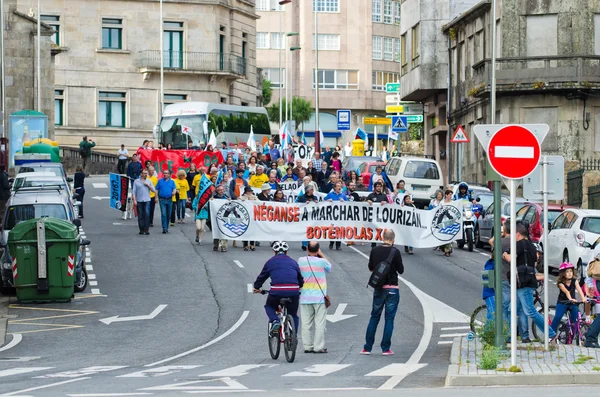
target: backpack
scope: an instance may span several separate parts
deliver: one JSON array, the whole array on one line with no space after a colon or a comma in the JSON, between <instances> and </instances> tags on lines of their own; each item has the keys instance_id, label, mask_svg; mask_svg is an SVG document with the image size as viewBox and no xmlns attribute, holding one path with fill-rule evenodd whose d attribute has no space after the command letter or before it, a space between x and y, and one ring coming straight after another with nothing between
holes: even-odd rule
<instances>
[{"instance_id":1,"label":"backpack","mask_svg":"<svg viewBox=\"0 0 600 397\"><path fill-rule=\"evenodd\" d=\"M527 240L522 241L526 241L527 247L524 252L526 260L525 264L517 265L517 288L531 287L534 288L537 286L537 280L535 276L535 259L536 251L531 241ZM532 257L531 252L534 252L533 256Z\"/></svg>"},{"instance_id":2,"label":"backpack","mask_svg":"<svg viewBox=\"0 0 600 397\"><path fill-rule=\"evenodd\" d=\"M595 259L591 261L590 261L587 267L587 273L588 277L590 277L596 280L600 280L600 261L599 259Z\"/></svg>"},{"instance_id":3,"label":"backpack","mask_svg":"<svg viewBox=\"0 0 600 397\"><path fill-rule=\"evenodd\" d=\"M392 261L396 251L395 247L391 247L390 253L385 261L381 262L375 266L371 275L368 282L368 286L370 286L375 289L381 289L388 281L389 275L391 271L392 267Z\"/></svg>"},{"instance_id":4,"label":"backpack","mask_svg":"<svg viewBox=\"0 0 600 397\"><path fill-rule=\"evenodd\" d=\"M86 158L84 157L88 157L88 153L85 147L84 146L80 146L79 148L79 152L80 156Z\"/></svg>"}]
</instances>

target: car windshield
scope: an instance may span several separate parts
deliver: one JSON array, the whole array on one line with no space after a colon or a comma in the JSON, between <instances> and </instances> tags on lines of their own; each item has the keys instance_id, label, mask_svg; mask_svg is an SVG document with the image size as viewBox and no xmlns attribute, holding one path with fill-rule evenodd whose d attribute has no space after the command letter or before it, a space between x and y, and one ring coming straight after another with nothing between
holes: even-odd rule
<instances>
[{"instance_id":1,"label":"car windshield","mask_svg":"<svg viewBox=\"0 0 600 397\"><path fill-rule=\"evenodd\" d=\"M377 165L370 165L368 169L368 173L374 174L376 171Z\"/></svg>"},{"instance_id":2,"label":"car windshield","mask_svg":"<svg viewBox=\"0 0 600 397\"><path fill-rule=\"evenodd\" d=\"M62 188L63 183L62 179L56 178L48 178L40 177L38 178L18 178L14 181L13 190L21 188L32 187L57 186Z\"/></svg>"},{"instance_id":3,"label":"car windshield","mask_svg":"<svg viewBox=\"0 0 600 397\"><path fill-rule=\"evenodd\" d=\"M35 218L48 217L66 220L68 219L64 206L59 204L30 204L26 205L18 205L9 207L9 208L5 217L5 221L4 230L10 230L20 223Z\"/></svg>"},{"instance_id":4,"label":"car windshield","mask_svg":"<svg viewBox=\"0 0 600 397\"><path fill-rule=\"evenodd\" d=\"M44 172L51 173L57 176L61 176L62 178L62 169L59 167L32 167L24 166L20 168L19 173L36 172Z\"/></svg>"},{"instance_id":5,"label":"car windshield","mask_svg":"<svg viewBox=\"0 0 600 397\"><path fill-rule=\"evenodd\" d=\"M414 160L409 160L406 165L404 173L404 177L409 178L426 179L430 179L435 180L440 178L438 170L436 164L430 162Z\"/></svg>"},{"instance_id":6,"label":"car windshield","mask_svg":"<svg viewBox=\"0 0 600 397\"><path fill-rule=\"evenodd\" d=\"M485 208L489 207L493 202L493 195L487 195L483 194L478 196L478 198L480 198L479 204Z\"/></svg>"},{"instance_id":7,"label":"car windshield","mask_svg":"<svg viewBox=\"0 0 600 397\"><path fill-rule=\"evenodd\" d=\"M586 217L583 221L581 226L581 230L592 233L596 234L600 234L600 218L596 217Z\"/></svg>"}]
</instances>

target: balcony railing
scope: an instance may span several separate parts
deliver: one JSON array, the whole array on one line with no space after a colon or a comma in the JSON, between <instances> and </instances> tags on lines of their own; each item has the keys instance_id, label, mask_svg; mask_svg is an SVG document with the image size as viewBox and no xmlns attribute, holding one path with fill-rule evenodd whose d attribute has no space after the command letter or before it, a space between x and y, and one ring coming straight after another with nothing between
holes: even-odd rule
<instances>
[{"instance_id":1,"label":"balcony railing","mask_svg":"<svg viewBox=\"0 0 600 397\"><path fill-rule=\"evenodd\" d=\"M163 64L166 71L171 72L175 72L180 71L185 72L215 74L229 74L239 76L246 76L246 59L236 55L224 53L195 52L181 51L164 51ZM152 72L160 69L161 63L160 50L146 50L138 53L137 67L143 72Z\"/></svg>"}]
</instances>

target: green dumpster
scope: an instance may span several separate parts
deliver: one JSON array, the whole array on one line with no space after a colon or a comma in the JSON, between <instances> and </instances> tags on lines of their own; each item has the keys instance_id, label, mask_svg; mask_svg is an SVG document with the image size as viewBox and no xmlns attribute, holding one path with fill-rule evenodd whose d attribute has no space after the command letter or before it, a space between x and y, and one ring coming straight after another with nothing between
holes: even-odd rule
<instances>
[{"instance_id":1,"label":"green dumpster","mask_svg":"<svg viewBox=\"0 0 600 397\"><path fill-rule=\"evenodd\" d=\"M76 275L75 262L78 246L78 232L77 227L68 221L52 218L39 218L23 222L15 226L10 232L8 238L9 251L13 261L13 276L17 299L21 302L69 302L74 295L74 284Z\"/></svg>"}]
</instances>

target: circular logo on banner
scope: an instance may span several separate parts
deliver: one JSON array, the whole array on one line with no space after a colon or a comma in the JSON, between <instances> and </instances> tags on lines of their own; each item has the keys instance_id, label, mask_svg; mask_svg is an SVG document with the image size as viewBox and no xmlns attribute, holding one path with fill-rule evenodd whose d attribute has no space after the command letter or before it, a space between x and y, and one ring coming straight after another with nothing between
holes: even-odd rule
<instances>
[{"instance_id":1,"label":"circular logo on banner","mask_svg":"<svg viewBox=\"0 0 600 397\"><path fill-rule=\"evenodd\" d=\"M115 200L115 209L120 210L121 208L121 202L117 200L116 202Z\"/></svg>"},{"instance_id":2,"label":"circular logo on banner","mask_svg":"<svg viewBox=\"0 0 600 397\"><path fill-rule=\"evenodd\" d=\"M459 209L451 205L440 207L436 210L432 223L431 228L432 235L441 241L450 241L459 233L461 226L460 220L461 222L462 215Z\"/></svg>"},{"instance_id":3,"label":"circular logo on banner","mask_svg":"<svg viewBox=\"0 0 600 397\"><path fill-rule=\"evenodd\" d=\"M234 201L231 201L221 206L216 215L219 230L227 237L235 238L244 234L248 229L250 221L250 217L248 212L244 206Z\"/></svg>"}]
</instances>

